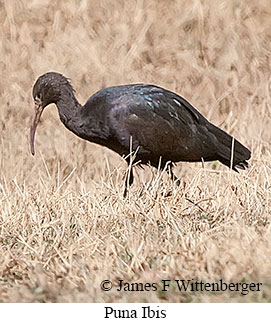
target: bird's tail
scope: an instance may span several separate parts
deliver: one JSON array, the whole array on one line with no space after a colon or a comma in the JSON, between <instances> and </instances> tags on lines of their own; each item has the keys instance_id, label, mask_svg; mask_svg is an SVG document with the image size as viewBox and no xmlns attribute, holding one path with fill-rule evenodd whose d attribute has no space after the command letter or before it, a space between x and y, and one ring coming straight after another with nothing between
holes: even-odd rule
<instances>
[{"instance_id":1,"label":"bird's tail","mask_svg":"<svg viewBox=\"0 0 271 323\"><path fill-rule=\"evenodd\" d=\"M251 156L250 150L248 149L237 140L231 136L221 129L213 125L211 131L215 136L217 140L218 144L217 148L218 154L217 158L220 162L238 172L238 168L243 170L247 168L248 164L247 160L249 160Z\"/></svg>"}]
</instances>

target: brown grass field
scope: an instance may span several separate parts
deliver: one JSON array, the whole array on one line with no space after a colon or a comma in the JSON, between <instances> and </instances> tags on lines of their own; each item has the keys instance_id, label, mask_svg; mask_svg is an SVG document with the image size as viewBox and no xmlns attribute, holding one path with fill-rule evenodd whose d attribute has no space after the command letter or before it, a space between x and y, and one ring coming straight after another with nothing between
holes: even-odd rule
<instances>
[{"instance_id":1,"label":"brown grass field","mask_svg":"<svg viewBox=\"0 0 271 323\"><path fill-rule=\"evenodd\" d=\"M270 149L271 137L271 1L210 0L137 0L68 1L1 0L0 5L1 41L0 114L0 302L271 302L271 153ZM178 187L168 179L162 170L158 172L150 167L136 170L136 179L127 199L122 197L126 164L119 156L105 148L84 141L69 132L60 122L55 105L47 107L37 131L35 157L31 156L29 146L29 128L34 112L32 87L38 76L48 71L57 71L70 78L80 102L84 103L90 95L105 86L139 82L159 85L183 95L212 122L232 134L253 151L249 169L236 174L217 162L209 163L178 163L176 173L182 181L182 186ZM250 291L245 297L239 292L180 292L173 283L167 293L161 290L140 292L116 291L119 279L129 282L160 284L161 279L192 279L207 282L259 282L263 284L260 292ZM106 292L101 290L100 284L105 278L113 282L113 290Z\"/></svg>"}]
</instances>

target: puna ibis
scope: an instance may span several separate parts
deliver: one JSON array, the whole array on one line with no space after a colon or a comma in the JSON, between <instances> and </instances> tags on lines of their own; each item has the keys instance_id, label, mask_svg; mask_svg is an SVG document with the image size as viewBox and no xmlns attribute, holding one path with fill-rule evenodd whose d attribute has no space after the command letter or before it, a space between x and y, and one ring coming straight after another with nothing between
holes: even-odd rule
<instances>
[{"instance_id":1,"label":"puna ibis","mask_svg":"<svg viewBox=\"0 0 271 323\"><path fill-rule=\"evenodd\" d=\"M157 168L168 166L167 170L173 180L178 180L172 170L175 163L180 161L191 162L212 161L217 160L236 171L247 168L251 153L245 146L221 129L211 123L184 98L175 93L158 86L145 84L133 84L109 87L101 90L90 97L84 105L80 104L75 96L75 92L69 80L63 75L53 72L48 72L38 78L33 88L33 96L35 104L35 114L30 131L30 140L31 152L34 156L34 140L36 129L43 111L47 105L53 103L57 106L60 119L67 128L81 138L106 147L114 151L123 157L128 155L127 162L131 163L131 152L136 152L132 162L140 165L149 164ZM126 195L128 187L133 184L133 173L132 168L126 178L124 196Z\"/></svg>"}]
</instances>

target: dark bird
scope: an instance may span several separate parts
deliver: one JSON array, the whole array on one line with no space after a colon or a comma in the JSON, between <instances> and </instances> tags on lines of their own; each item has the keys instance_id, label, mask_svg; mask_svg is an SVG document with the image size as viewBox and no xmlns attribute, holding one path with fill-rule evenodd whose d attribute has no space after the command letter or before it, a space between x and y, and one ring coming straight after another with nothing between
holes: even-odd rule
<instances>
[{"instance_id":1,"label":"dark bird","mask_svg":"<svg viewBox=\"0 0 271 323\"><path fill-rule=\"evenodd\" d=\"M166 167L172 179L178 181L172 170L174 163L180 161L194 162L219 160L223 164L235 170L248 168L247 160L251 158L251 152L238 141L224 131L212 124L187 101L177 94L163 88L154 85L138 84L124 85L111 87L100 90L88 99L84 106L79 103L74 94L74 90L68 79L59 73L49 72L39 77L33 88L33 96L35 103L35 114L30 131L30 140L31 152L34 156L34 140L35 132L44 108L51 103L56 103L61 120L68 129L83 139L107 147L122 156L130 156L126 159L128 163L149 164L155 167ZM128 188L133 182L132 167L125 180L125 196ZM132 162L131 152L136 152Z\"/></svg>"}]
</instances>

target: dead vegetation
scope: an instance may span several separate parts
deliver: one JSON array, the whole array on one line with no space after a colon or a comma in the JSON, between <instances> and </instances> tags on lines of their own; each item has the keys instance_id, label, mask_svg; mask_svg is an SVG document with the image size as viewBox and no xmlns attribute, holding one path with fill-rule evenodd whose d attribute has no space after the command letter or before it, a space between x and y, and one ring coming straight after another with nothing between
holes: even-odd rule
<instances>
[{"instance_id":1,"label":"dead vegetation","mask_svg":"<svg viewBox=\"0 0 271 323\"><path fill-rule=\"evenodd\" d=\"M270 302L271 239L270 166L271 84L270 80L271 60L271 10L269 1L186 1L182 0L94 1L24 1L2 0L0 4L1 39L0 46L1 61L0 96L1 100L0 123L0 302L131 302L135 301L206 302ZM126 166L118 156L106 149L84 142L67 131L59 121L56 107L47 107L37 133L36 144L37 156L30 156L28 141L29 127L33 111L31 88L38 75L48 71L58 71L70 78L82 103L94 92L105 86L138 82L153 83L182 94L213 122L234 135L253 151L250 169L237 175L218 163L198 164L179 164L176 172L183 182L183 187L177 187L161 172L157 173L152 169L138 170L136 181L127 199L123 199L123 178ZM116 285L118 281L159 283L161 279L191 279L215 282L221 279L230 282L263 282L263 290L243 296L236 292L209 293L205 292L183 293L172 286L168 292L118 292L115 287L109 292L100 291L101 280L109 279Z\"/></svg>"}]
</instances>

